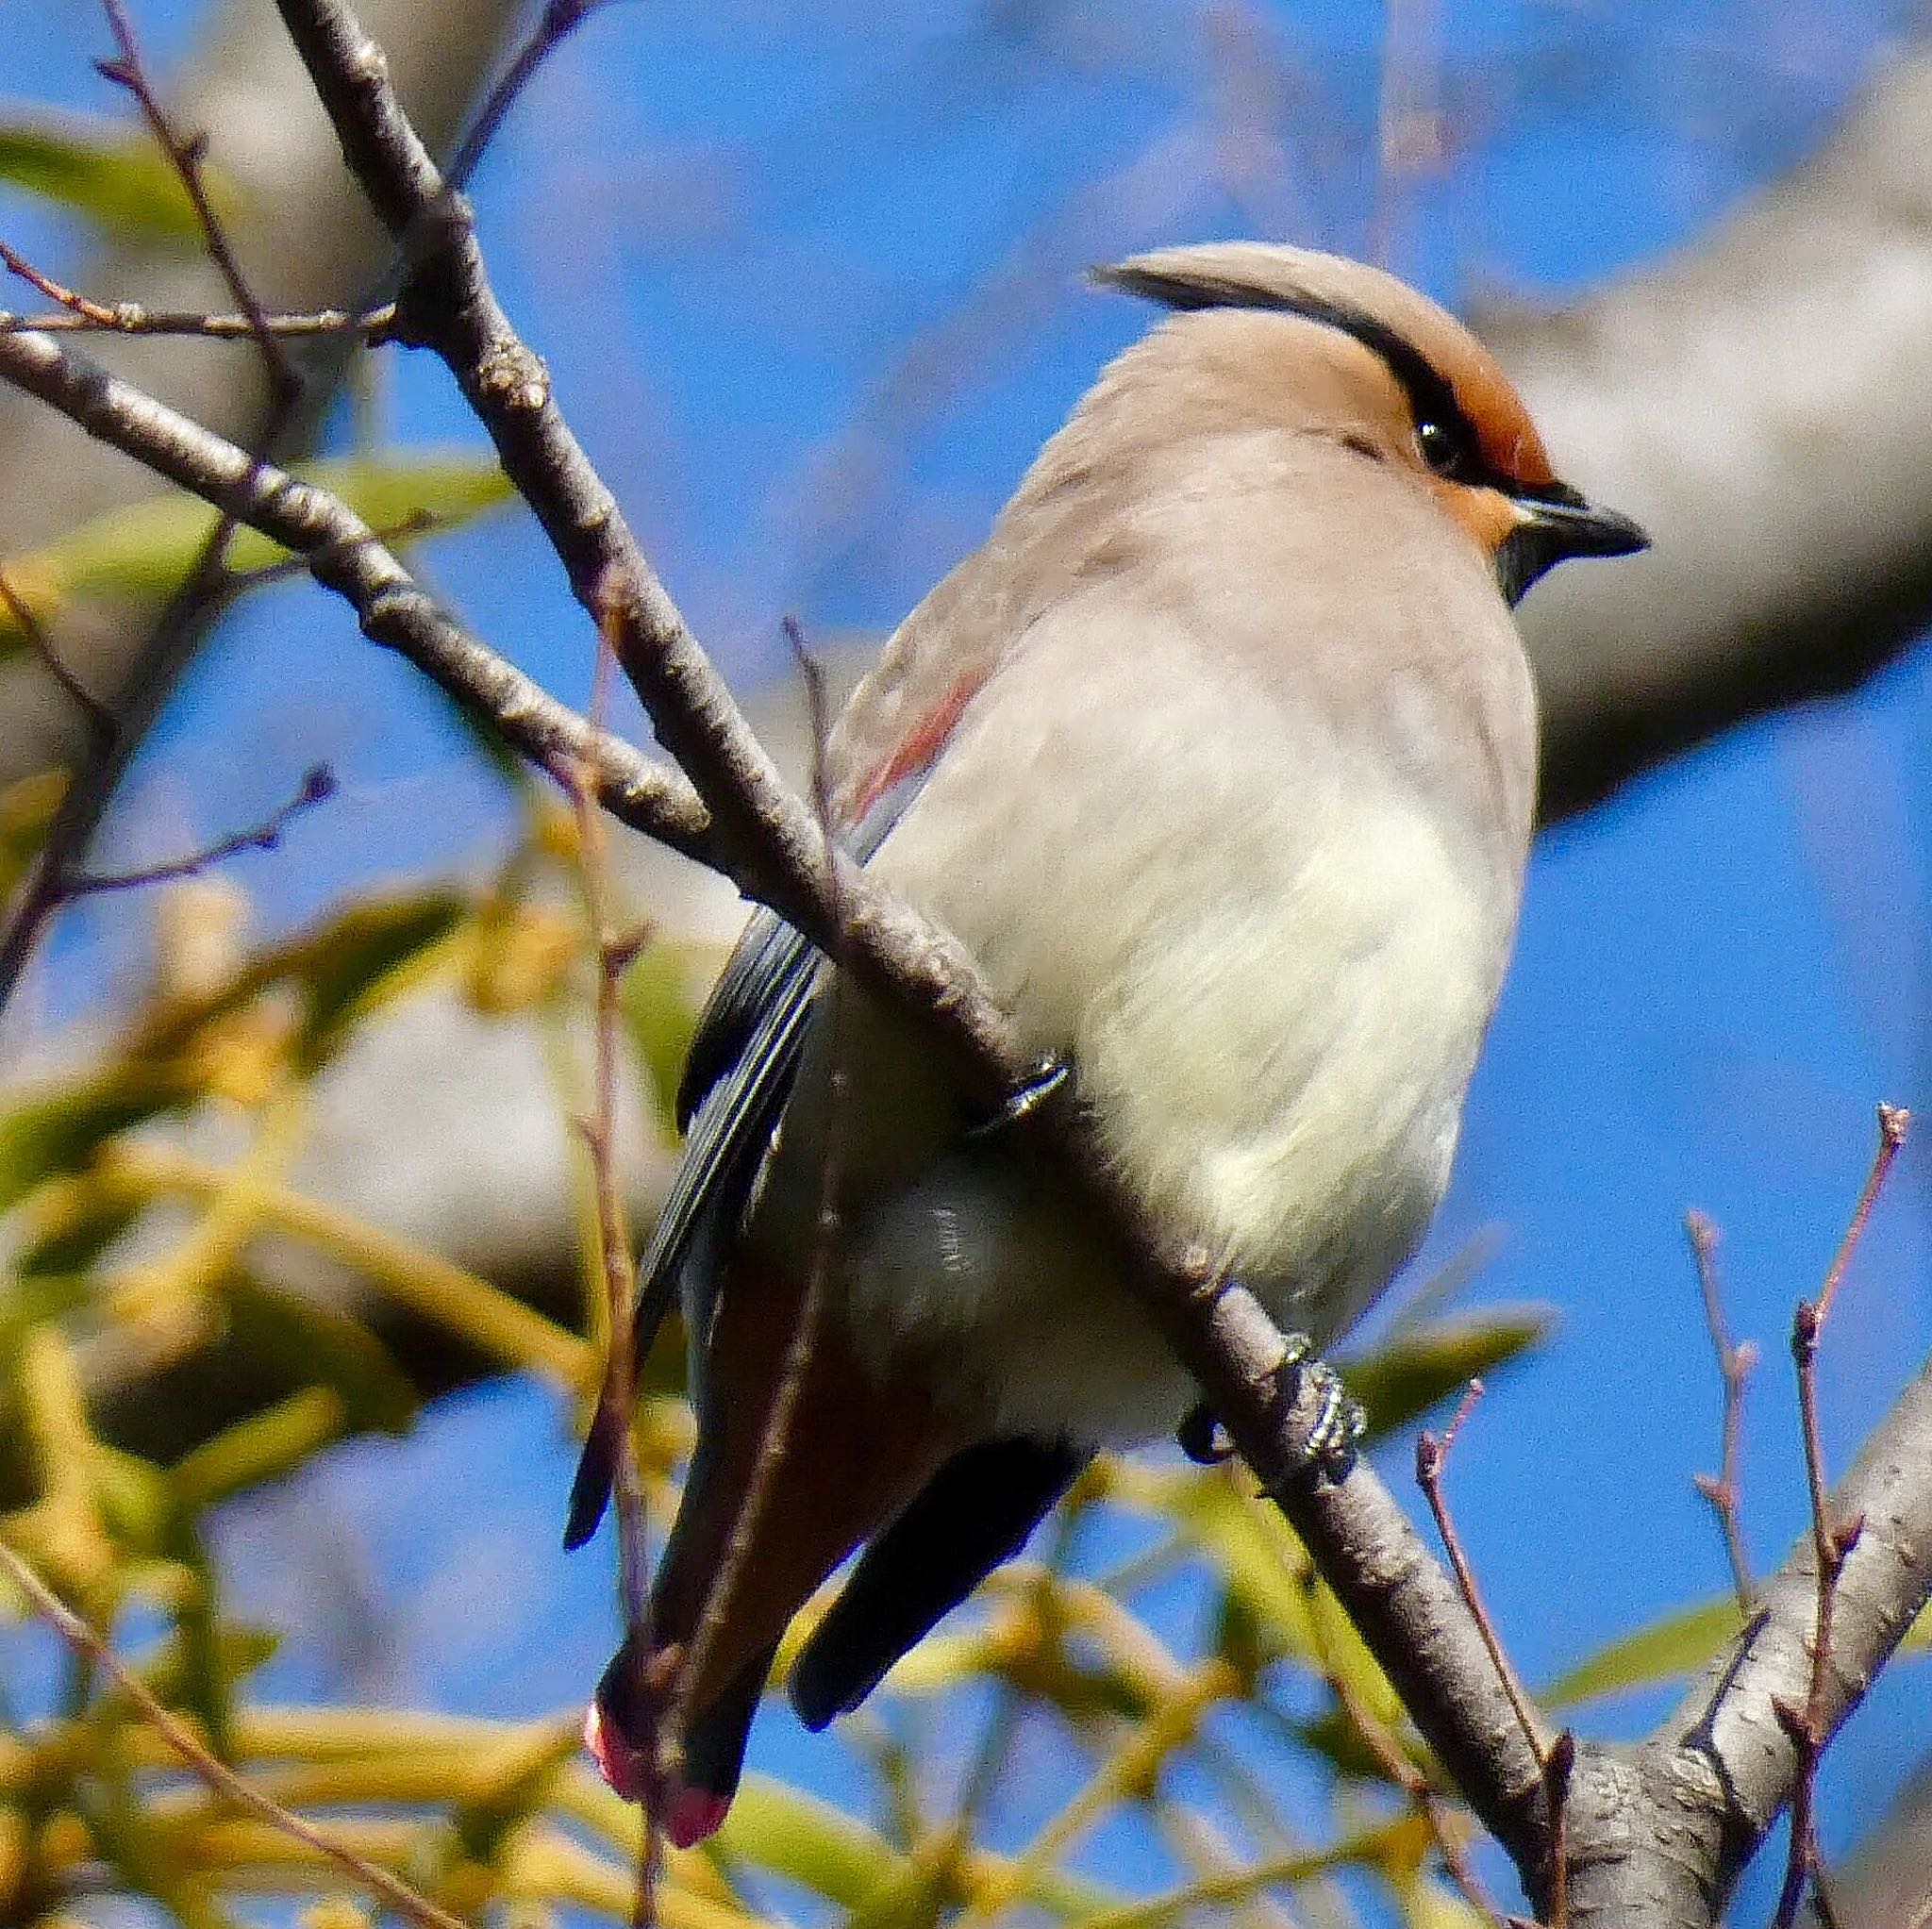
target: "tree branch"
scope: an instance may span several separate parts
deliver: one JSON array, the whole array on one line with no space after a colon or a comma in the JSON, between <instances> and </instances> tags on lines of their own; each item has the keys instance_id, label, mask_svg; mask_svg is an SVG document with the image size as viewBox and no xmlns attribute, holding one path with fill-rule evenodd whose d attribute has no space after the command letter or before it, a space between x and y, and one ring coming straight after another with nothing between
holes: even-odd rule
<instances>
[{"instance_id":1,"label":"tree branch","mask_svg":"<svg viewBox=\"0 0 1932 1929\"><path fill-rule=\"evenodd\" d=\"M1655 539L1652 550L1611 572L1558 572L1522 612L1544 712L1545 817L1575 813L1674 755L1756 715L1856 688L1923 636L1932 616L1932 367L1924 351L1932 334L1932 42L1922 41L1883 69L1825 146L1695 243L1552 311L1478 303L1474 324L1510 373L1565 472L1591 494L1636 516Z\"/></svg>"},{"instance_id":2,"label":"tree branch","mask_svg":"<svg viewBox=\"0 0 1932 1929\"><path fill-rule=\"evenodd\" d=\"M315 577L352 605L365 636L403 656L540 768L579 767L594 773L599 802L622 822L700 861L711 861L709 817L687 781L639 752L590 730L583 719L462 628L426 594L369 526L338 498L267 463L112 375L66 342L42 334L0 335L0 379L34 395L95 438L304 557Z\"/></svg>"},{"instance_id":3,"label":"tree branch","mask_svg":"<svg viewBox=\"0 0 1932 1929\"><path fill-rule=\"evenodd\" d=\"M263 465L40 335L0 338L0 372L126 453L308 557L318 578L351 602L367 635L401 651L531 758L554 770L559 758L594 770L599 798L622 819L716 865L820 939L841 927L852 970L874 990L919 1015L971 1085L991 1096L1024 1086L1034 1069L956 947L842 861L828 867L813 817L779 782L553 404L543 369L494 302L462 199L448 192L389 89L381 57L337 0L278 0L358 176L412 265L394 332L442 356L495 442L508 473L543 524L585 607L617 620L623 663L691 782L607 742L452 623L357 519L329 496ZM1017 1136L1117 1237L1123 1265L1270 1492L1276 1497L1452 1776L1535 1884L1545 1797L1538 1764L1456 1588L1369 1469L1312 1487L1301 1472L1313 1403L1283 1392L1281 1338L1256 1300L1165 1235L1118 1186L1075 1110L1050 1102L1027 1115ZM1816 1586L1809 1538L1767 1587L1761 1616L1664 1732L1634 1758L1580 1749L1566 1798L1572 1922L1705 1923L1790 1789L1797 1753L1774 1708L1807 1692ZM1823 1717L1835 1729L1898 1639L1932 1576L1932 1367L1876 1432L1833 1502L1834 1518L1865 1520L1836 1593L1838 1635Z\"/></svg>"}]
</instances>

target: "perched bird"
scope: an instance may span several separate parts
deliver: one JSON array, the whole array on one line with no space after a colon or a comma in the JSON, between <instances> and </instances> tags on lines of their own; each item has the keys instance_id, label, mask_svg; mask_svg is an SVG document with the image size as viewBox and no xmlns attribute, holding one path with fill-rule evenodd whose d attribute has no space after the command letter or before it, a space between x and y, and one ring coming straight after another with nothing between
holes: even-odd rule
<instances>
[{"instance_id":1,"label":"perched bird","mask_svg":"<svg viewBox=\"0 0 1932 1929\"><path fill-rule=\"evenodd\" d=\"M1525 409L1487 351L1443 309L1386 274L1330 255L1230 242L1145 253L1097 276L1173 312L1108 367L1040 455L990 535L908 618L837 723L825 751L837 827L874 873L960 940L1030 1046L1065 1068L1105 1149L1150 1208L1321 1345L1337 1337L1412 1254L1445 1189L1465 1089L1506 970L1532 825L1536 756L1532 683L1509 606L1557 560L1640 550L1643 533L1557 481ZM855 1548L865 1552L790 1670L790 1696L809 1727L857 1706L891 1665L1024 1540L1093 1452L1174 1431L1199 1397L1076 1210L968 1107L913 1023L853 989L781 923L755 915L704 1013L683 1084L688 1151L645 1263L640 1345L681 1291L691 1347L698 1445L641 1638L625 1643L599 1685L586 1737L611 1786L653 1804L672 1841L687 1846L721 1825L776 1647L795 1613ZM623 1422L603 1414L584 1450L566 1539L581 1544L604 1511ZM814 1268L824 1275L823 1314L797 1363L786 1426L765 1437ZM659 1787L657 1738L672 1707L682 1744ZM725 1555L754 1482L761 1501ZM837 1231L821 1230L829 1169Z\"/></svg>"}]
</instances>

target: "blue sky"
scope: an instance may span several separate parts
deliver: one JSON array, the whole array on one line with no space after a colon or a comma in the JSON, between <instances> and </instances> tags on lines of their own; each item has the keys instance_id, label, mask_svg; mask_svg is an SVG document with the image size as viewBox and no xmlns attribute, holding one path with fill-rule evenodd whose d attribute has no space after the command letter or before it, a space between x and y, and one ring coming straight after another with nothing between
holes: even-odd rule
<instances>
[{"instance_id":1,"label":"blue sky","mask_svg":"<svg viewBox=\"0 0 1932 1929\"><path fill-rule=\"evenodd\" d=\"M1100 8L785 8L741 0L709 8L616 7L541 76L476 185L500 291L553 366L560 395L696 627L742 683L779 673L778 616L795 610L809 633L887 628L981 532L1030 454L1139 316L1076 287L1084 261L1149 242L1253 230L1359 251L1369 229L1382 11L1374 6ZM1922 652L1856 696L1732 735L1542 840L1533 869L1518 957L1472 1101L1457 1178L1430 1255L1501 1227L1479 1296L1553 1302L1562 1322L1546 1353L1493 1388L1452 1462L1455 1505L1510 1646L1532 1680L1724 1576L1720 1549L1689 1476L1716 1459L1717 1388L1679 1222L1690 1204L1719 1219L1732 1322L1765 1347L1747 1421L1746 1530L1759 1564L1777 1558L1805 1522L1785 1339L1793 1301L1820 1279L1869 1159L1874 1100L1931 1105L1926 918L1932 828L1932 669ZM1902 7L1444 5L1439 27L1456 158L1404 204L1395 263L1452 301L1480 288L1552 293L1681 241L1815 141L1907 12ZM116 839L177 844L259 816L319 757L343 778L342 801L239 875L277 924L378 876L458 866L502 834L500 810L407 670L368 648L320 594L291 587L259 598L226 625L141 764ZM525 1388L475 1391L432 1414L410 1440L345 1449L316 1496L396 1617L387 1689L503 1712L556 1705L587 1686L611 1638L603 1571L553 1553L569 1452L559 1413ZM1905 1156L1832 1326L1822 1371L1829 1456L1840 1467L1932 1338L1924 1142ZM591 642L530 526L504 518L435 548L436 576L493 639L566 697L587 688ZM1923 1677L1903 1668L1882 1684L1826 1773L1826 1847L1842 1849L1932 1739ZM74 0L9 0L0 29L13 94L111 108L86 64L106 40ZM436 368L390 356L379 406L403 441L478 441ZM1272 103L1237 193L1208 175L1201 108L1241 82ZM449 1575L499 1577L501 1641L467 1647L451 1630ZM275 1528L252 1511L230 1538L243 1595L273 1595ZM0 194L0 232L47 261L66 259L58 224ZM136 15L160 56L192 46L196 8L151 0ZM824 1759L771 1721L763 1758L806 1777ZM70 918L56 956L72 961L116 936L92 916ZM291 1693L328 1672L321 1640L279 1678ZM491 1512L443 1505L459 1467Z\"/></svg>"}]
</instances>

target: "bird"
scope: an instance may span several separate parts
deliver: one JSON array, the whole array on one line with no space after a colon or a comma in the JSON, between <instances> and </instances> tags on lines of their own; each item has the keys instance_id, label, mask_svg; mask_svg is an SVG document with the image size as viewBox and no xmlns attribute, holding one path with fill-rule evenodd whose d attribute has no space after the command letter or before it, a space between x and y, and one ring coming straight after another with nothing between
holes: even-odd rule
<instances>
[{"instance_id":1,"label":"bird","mask_svg":"<svg viewBox=\"0 0 1932 1929\"><path fill-rule=\"evenodd\" d=\"M1041 1064L1069 1082L1103 1153L1152 1214L1319 1347L1341 1336L1414 1253L1445 1190L1465 1094L1512 946L1536 805L1536 700L1512 607L1558 560L1643 549L1641 527L1559 481L1524 406L1488 350L1442 307L1385 271L1331 254L1255 241L1158 248L1093 274L1165 312L1106 368L1036 458L988 536L905 620L821 745L830 826L866 871L959 941ZM687 1148L641 1271L636 1342L645 1350L674 1297L684 1310L697 1443L647 1605L597 1685L585 1738L605 1778L686 1848L723 1825L779 1643L795 1616L853 1554L859 1557L792 1659L786 1687L808 1729L856 1708L901 1657L1024 1543L1096 1453L1199 1430L1200 1395L1121 1277L1108 1242L959 1089L912 1020L862 991L772 912L754 912L699 1021L678 1098ZM599 1410L576 1472L565 1543L582 1545L605 1511L628 1418Z\"/></svg>"}]
</instances>

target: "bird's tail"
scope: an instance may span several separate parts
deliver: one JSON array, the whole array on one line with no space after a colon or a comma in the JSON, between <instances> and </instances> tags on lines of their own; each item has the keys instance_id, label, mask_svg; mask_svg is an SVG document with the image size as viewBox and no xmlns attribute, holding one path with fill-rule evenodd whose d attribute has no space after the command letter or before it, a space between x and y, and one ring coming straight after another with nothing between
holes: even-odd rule
<instances>
[{"instance_id":1,"label":"bird's tail","mask_svg":"<svg viewBox=\"0 0 1932 1929\"><path fill-rule=\"evenodd\" d=\"M739 1262L721 1280L703 1346L697 1448L652 1593L647 1629L621 1649L600 1685L586 1734L608 1782L622 1793L652 1802L670 1839L687 1846L721 1825L739 1777L749 1723L784 1628L841 1560L899 1513L959 1444L955 1424L931 1398L923 1374L878 1379L856 1359L841 1316L821 1315L801 1352L793 1353L803 1292ZM654 1769L667 1718L680 1730L675 1761L658 1788Z\"/></svg>"}]
</instances>

